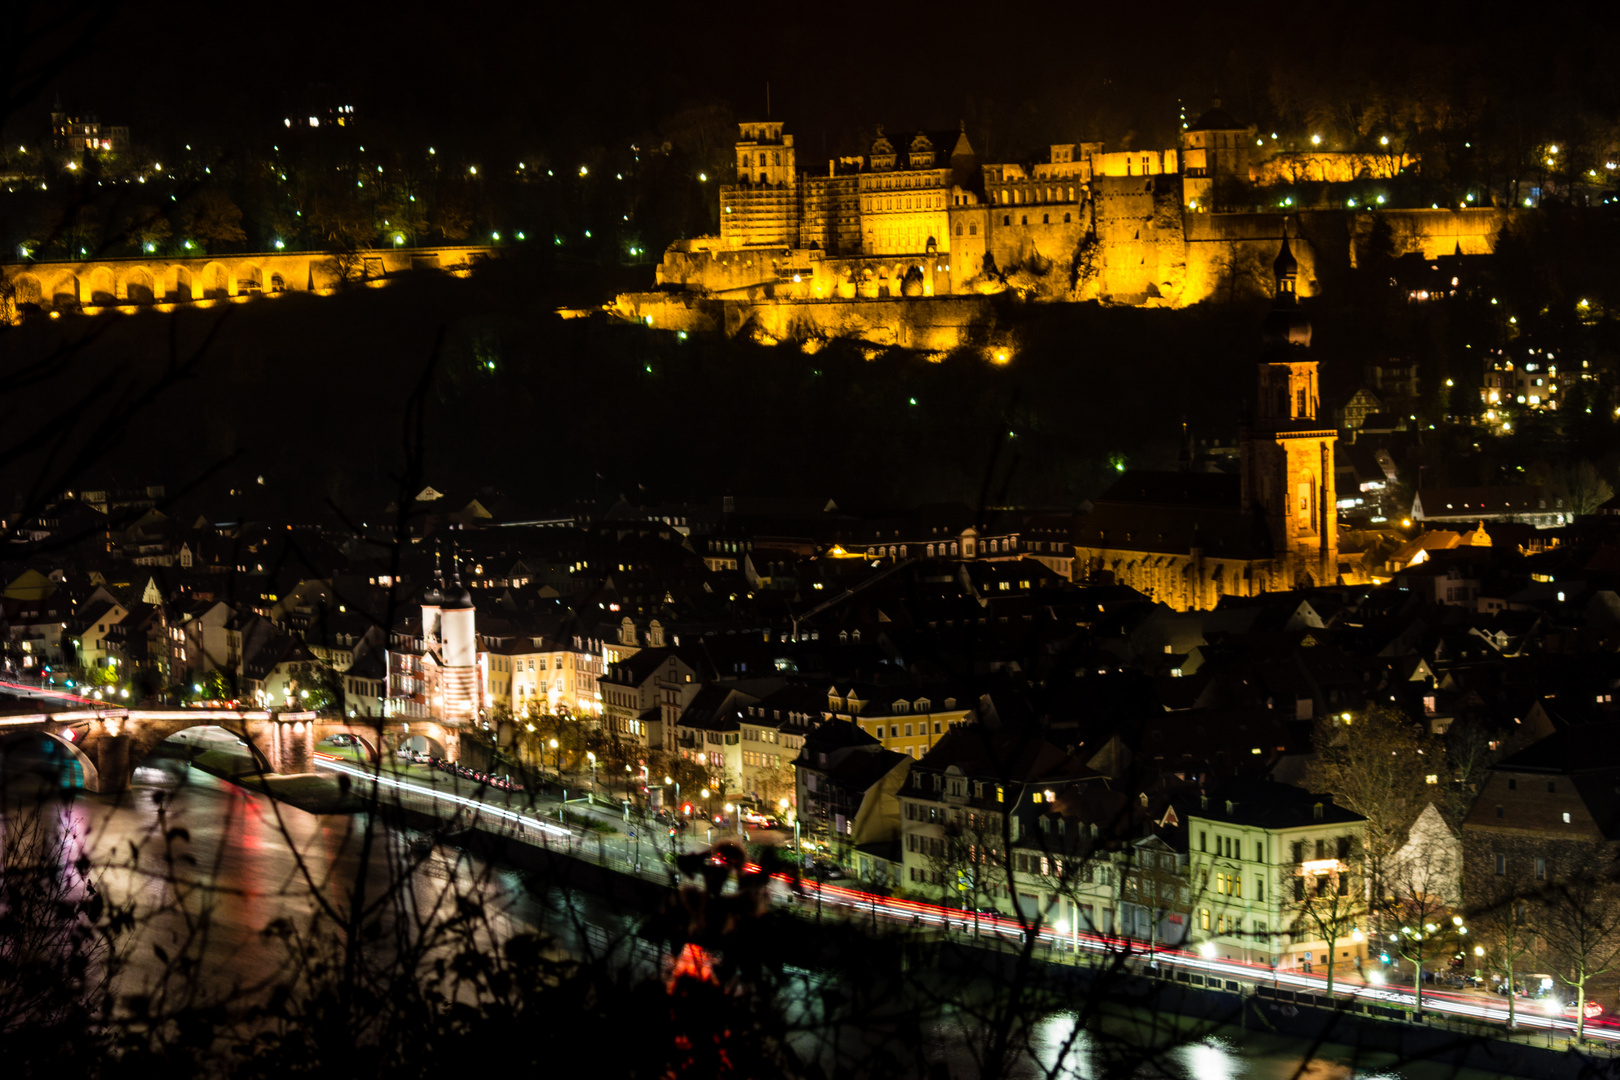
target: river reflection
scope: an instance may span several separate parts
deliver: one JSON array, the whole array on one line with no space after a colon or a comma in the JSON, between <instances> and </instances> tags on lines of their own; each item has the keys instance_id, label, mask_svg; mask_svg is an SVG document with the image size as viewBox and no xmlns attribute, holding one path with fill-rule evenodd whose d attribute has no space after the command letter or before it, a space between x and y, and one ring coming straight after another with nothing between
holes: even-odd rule
<instances>
[{"instance_id":1,"label":"river reflection","mask_svg":"<svg viewBox=\"0 0 1620 1080\"><path fill-rule=\"evenodd\" d=\"M199 984L214 1000L246 1000L287 977L293 959L284 940L265 931L282 919L303 927L324 921L328 934L355 909L394 894L407 900L386 909L382 922L426 924L458 895L476 900L489 915L485 931L491 949L512 933L539 929L552 936L557 950L577 957L607 952L642 975L656 975L663 960L657 947L634 936L642 914L577 891L530 890L518 875L441 845L425 857L412 851L413 835L361 816L313 815L271 801L173 760L140 770L134 790L120 797L82 796L52 808L56 826L74 837L102 870L102 886L112 900L135 903L145 916L124 943L123 993L143 992L173 973L175 956L196 957ZM1186 1077L1201 1080L1343 1080L1394 1077L1472 1080L1485 1075L1420 1063L1390 1071L1388 1059L1356 1058L1350 1048L1317 1045L1304 1057L1300 1041L1263 1033L1199 1029L1175 1019L1122 1011L1090 1030L1076 1032L1073 1016L1053 1015L1033 1022L1027 1047L1007 1073L1019 1077ZM949 1008L919 1032L925 1048L905 1047L897 1057L944 1067L954 1080L978 1076L973 1049L982 1033L951 1019ZM795 994L812 997L826 984L821 977L801 972ZM383 933L376 948L396 947L400 936ZM818 1036L801 1047L814 1057L825 1044ZM858 1044L873 1037L869 1030L851 1033ZM808 1002L783 1002L791 1010Z\"/></svg>"}]
</instances>

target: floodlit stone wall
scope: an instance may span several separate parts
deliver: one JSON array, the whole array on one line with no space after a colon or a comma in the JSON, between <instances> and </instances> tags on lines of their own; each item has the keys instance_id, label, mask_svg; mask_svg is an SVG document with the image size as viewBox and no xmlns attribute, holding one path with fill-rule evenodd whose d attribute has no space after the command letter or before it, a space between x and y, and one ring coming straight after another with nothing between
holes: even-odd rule
<instances>
[{"instance_id":1,"label":"floodlit stone wall","mask_svg":"<svg viewBox=\"0 0 1620 1080\"><path fill-rule=\"evenodd\" d=\"M282 252L202 256L191 258L148 256L0 265L0 275L10 288L12 303L52 310L83 310L90 315L104 309L137 310L142 307L293 292L326 292L338 287L346 274L351 281L385 281L389 275L413 269L463 270L500 252L498 248L457 246L437 248L397 248L363 252L344 262L326 252Z\"/></svg>"}]
</instances>

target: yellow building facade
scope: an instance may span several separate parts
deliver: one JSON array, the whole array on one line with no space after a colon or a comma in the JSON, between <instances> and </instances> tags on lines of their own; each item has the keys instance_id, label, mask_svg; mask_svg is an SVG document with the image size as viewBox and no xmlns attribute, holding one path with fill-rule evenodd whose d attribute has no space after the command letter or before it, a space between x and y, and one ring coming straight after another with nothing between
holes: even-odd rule
<instances>
[{"instance_id":1,"label":"yellow building facade","mask_svg":"<svg viewBox=\"0 0 1620 1080\"><path fill-rule=\"evenodd\" d=\"M852 723L882 743L882 747L920 760L953 727L971 719L974 712L952 696L933 697L925 692L914 697L895 688L849 685L829 688L826 718Z\"/></svg>"}]
</instances>

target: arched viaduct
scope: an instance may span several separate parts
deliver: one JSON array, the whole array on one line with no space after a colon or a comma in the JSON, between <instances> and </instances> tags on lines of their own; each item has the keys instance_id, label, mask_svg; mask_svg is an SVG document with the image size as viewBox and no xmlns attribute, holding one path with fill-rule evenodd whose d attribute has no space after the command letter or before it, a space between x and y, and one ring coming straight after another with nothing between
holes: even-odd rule
<instances>
[{"instance_id":1,"label":"arched viaduct","mask_svg":"<svg viewBox=\"0 0 1620 1080\"><path fill-rule=\"evenodd\" d=\"M53 312L69 311L96 314L106 310L136 311L146 309L170 310L169 305L300 292L330 293L346 280L374 283L410 269L435 269L458 273L500 253L497 247L456 246L432 248L397 248L363 252L348 265L326 252L282 252L186 257L145 256L89 259L81 261L13 263L0 266L0 275L9 287L15 306L30 305Z\"/></svg>"},{"instance_id":2,"label":"arched viaduct","mask_svg":"<svg viewBox=\"0 0 1620 1080\"><path fill-rule=\"evenodd\" d=\"M82 770L85 790L106 793L127 790L133 772L161 742L184 730L200 726L220 726L246 742L256 762L271 776L314 772L316 744L333 734L349 734L358 738L374 761L415 737L423 737L434 755L457 761L459 757L459 730L439 721L323 717L311 712L256 710L188 709L154 710L103 708L0 717L0 741L21 734L42 734L66 749Z\"/></svg>"}]
</instances>

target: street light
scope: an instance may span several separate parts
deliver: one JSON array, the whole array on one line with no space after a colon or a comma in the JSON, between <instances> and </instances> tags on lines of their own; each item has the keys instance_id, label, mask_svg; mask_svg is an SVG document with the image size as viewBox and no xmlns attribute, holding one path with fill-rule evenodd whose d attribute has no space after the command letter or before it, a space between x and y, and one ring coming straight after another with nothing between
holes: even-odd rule
<instances>
[{"instance_id":1,"label":"street light","mask_svg":"<svg viewBox=\"0 0 1620 1080\"><path fill-rule=\"evenodd\" d=\"M550 746L555 752L556 768L560 781L561 776L560 759L560 746L559 741L555 738L553 738L548 741Z\"/></svg>"},{"instance_id":2,"label":"street light","mask_svg":"<svg viewBox=\"0 0 1620 1080\"><path fill-rule=\"evenodd\" d=\"M594 794L596 783L596 755L592 752L587 752L588 761L591 769L592 779L592 793Z\"/></svg>"}]
</instances>

